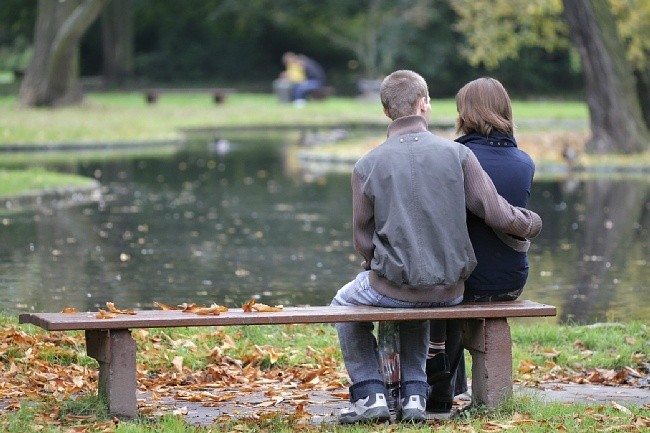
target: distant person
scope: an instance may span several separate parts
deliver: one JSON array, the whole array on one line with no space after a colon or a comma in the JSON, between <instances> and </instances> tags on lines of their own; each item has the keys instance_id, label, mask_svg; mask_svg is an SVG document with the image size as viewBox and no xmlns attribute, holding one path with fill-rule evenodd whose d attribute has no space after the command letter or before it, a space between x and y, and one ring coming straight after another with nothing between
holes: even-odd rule
<instances>
[{"instance_id":1,"label":"distant person","mask_svg":"<svg viewBox=\"0 0 650 433\"><path fill-rule=\"evenodd\" d=\"M290 52L285 52L282 56L282 62L285 68L280 74L278 78L273 83L273 88L274 92L278 97L281 102L291 102L295 100L296 87L307 80L307 76L305 68L301 59L296 53Z\"/></svg>"},{"instance_id":2,"label":"distant person","mask_svg":"<svg viewBox=\"0 0 650 433\"><path fill-rule=\"evenodd\" d=\"M298 84L304 82L307 78L306 71L300 56L292 52L285 52L282 57L282 61L286 69L281 73L281 78L285 79L294 84Z\"/></svg>"},{"instance_id":3,"label":"distant person","mask_svg":"<svg viewBox=\"0 0 650 433\"><path fill-rule=\"evenodd\" d=\"M293 100L299 103L306 101L310 93L322 89L326 83L326 75L324 70L320 64L311 58L301 54L298 56L303 67L306 76L304 80L296 85L293 92Z\"/></svg>"},{"instance_id":4,"label":"distant person","mask_svg":"<svg viewBox=\"0 0 650 433\"><path fill-rule=\"evenodd\" d=\"M464 134L455 140L472 151L494 184L498 193L514 206L526 208L531 191L535 165L530 156L518 148L514 135L514 124L510 99L506 90L498 80L491 78L480 78L466 84L456 94L457 116L457 132ZM530 242L525 239L513 237L494 230L480 217L470 210L467 214L468 232L478 263L465 283L464 302L512 301L519 297L527 280L529 268L527 253ZM427 362L428 382L432 384L426 410L437 413L450 413L454 396L467 392L467 382L461 333L458 321L431 321L430 347Z\"/></svg>"},{"instance_id":5,"label":"distant person","mask_svg":"<svg viewBox=\"0 0 650 433\"><path fill-rule=\"evenodd\" d=\"M456 305L463 300L464 283L477 264L467 230L466 208L500 231L524 237L534 237L540 232L542 223L538 215L528 210L514 207L497 194L495 187L470 149L461 144L434 135L427 128L431 111L427 83L414 71L400 70L392 73L381 82L380 95L384 112L392 121L388 128L386 141L361 158L354 166L351 180L353 207L352 225L354 246L363 258L363 271L336 293L331 306L367 305L390 308L415 308ZM341 350L350 381L350 405L339 413L339 422L346 424L361 422L383 422L390 418L383 378L379 368L372 322L362 323L336 323ZM423 421L429 388L425 368L429 336L429 321L401 321L399 325L402 400L396 417L404 422Z\"/></svg>"}]
</instances>

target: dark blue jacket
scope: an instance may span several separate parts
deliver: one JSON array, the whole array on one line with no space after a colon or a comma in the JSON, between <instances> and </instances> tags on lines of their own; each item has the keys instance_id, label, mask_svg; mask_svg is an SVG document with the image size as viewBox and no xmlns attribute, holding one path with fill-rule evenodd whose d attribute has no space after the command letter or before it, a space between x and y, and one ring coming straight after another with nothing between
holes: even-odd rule
<instances>
[{"instance_id":1,"label":"dark blue jacket","mask_svg":"<svg viewBox=\"0 0 650 433\"><path fill-rule=\"evenodd\" d=\"M465 294L475 293L479 294L505 292L509 292L523 287L528 277L528 263L527 254L515 251L500 240L489 226L481 219L468 212L467 220L468 230L478 264L465 284ZM526 208L530 194L535 167L534 163L528 154L518 149L514 137L496 132L488 137L473 133L455 139L472 150L495 185L498 192L512 205Z\"/></svg>"}]
</instances>

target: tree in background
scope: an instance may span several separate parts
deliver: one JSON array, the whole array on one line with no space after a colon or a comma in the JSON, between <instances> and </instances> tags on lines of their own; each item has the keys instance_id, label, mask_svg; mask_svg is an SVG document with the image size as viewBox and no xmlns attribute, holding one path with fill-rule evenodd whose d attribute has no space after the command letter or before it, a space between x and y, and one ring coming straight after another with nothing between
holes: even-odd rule
<instances>
[{"instance_id":1,"label":"tree in background","mask_svg":"<svg viewBox=\"0 0 650 433\"><path fill-rule=\"evenodd\" d=\"M627 153L641 152L648 148L650 141L650 132L641 112L641 100L650 100L650 94L638 95L633 66L627 59L624 46L617 32L616 23L610 8L606 0L564 0L564 8L572 39L580 55L585 75L587 102L589 107L592 135L587 144L587 149L594 153L610 153L616 151Z\"/></svg>"},{"instance_id":2,"label":"tree in background","mask_svg":"<svg viewBox=\"0 0 650 433\"><path fill-rule=\"evenodd\" d=\"M11 71L20 76L26 68L31 57L31 40L33 24L35 20L35 3L31 5L23 0L3 0L0 10L0 71Z\"/></svg>"},{"instance_id":3,"label":"tree in background","mask_svg":"<svg viewBox=\"0 0 650 433\"><path fill-rule=\"evenodd\" d=\"M108 0L66 0L62 1L38 0L34 39L34 47L33 54L19 92L21 104L25 106L51 106L71 104L80 101L82 96L78 81L79 75L79 43L84 33L97 17Z\"/></svg>"},{"instance_id":4,"label":"tree in background","mask_svg":"<svg viewBox=\"0 0 650 433\"><path fill-rule=\"evenodd\" d=\"M650 80L648 56L650 29L650 2L613 0L564 0L564 5L558 0L497 0L493 1L449 0L460 18L457 27L467 33L466 55L472 65L482 64L491 69L508 57L516 57L522 46L540 46L547 50L552 50L567 43L569 34L580 56L586 83L586 97L589 108L592 136L585 147L592 153L606 153L615 152L630 153L645 151L650 146L649 120L650 93L647 88ZM618 20L614 19L613 10Z\"/></svg>"},{"instance_id":5,"label":"tree in background","mask_svg":"<svg viewBox=\"0 0 650 433\"><path fill-rule=\"evenodd\" d=\"M134 19L133 0L110 0L102 12L100 17L101 27L102 56L103 60L102 71L104 80L111 84L120 85L133 75L134 69Z\"/></svg>"}]
</instances>

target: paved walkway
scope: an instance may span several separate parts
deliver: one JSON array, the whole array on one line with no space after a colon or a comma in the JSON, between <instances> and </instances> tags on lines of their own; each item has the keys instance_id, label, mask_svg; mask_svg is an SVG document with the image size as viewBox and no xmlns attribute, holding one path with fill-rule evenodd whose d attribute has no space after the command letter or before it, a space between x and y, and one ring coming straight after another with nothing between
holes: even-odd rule
<instances>
[{"instance_id":1,"label":"paved walkway","mask_svg":"<svg viewBox=\"0 0 650 433\"><path fill-rule=\"evenodd\" d=\"M196 425L207 425L222 417L247 418L254 418L273 413L295 414L301 416L308 423L315 424L335 422L338 411L347 405L347 401L338 396L347 391L343 389L330 392L322 391L308 391L309 401L298 401L290 399L272 401L262 393L238 393L236 399L220 402L213 407L207 407L201 402L191 402L175 400L170 398L154 402L142 396L146 401L146 406L154 413L160 414L171 411L183 415L189 423ZM613 386L548 383L536 388L515 387L516 395L529 394L539 397L542 401L574 403L600 403L609 404L613 402L623 405L634 405L650 407L650 388L614 387ZM462 408L470 402L461 400L455 409Z\"/></svg>"}]
</instances>

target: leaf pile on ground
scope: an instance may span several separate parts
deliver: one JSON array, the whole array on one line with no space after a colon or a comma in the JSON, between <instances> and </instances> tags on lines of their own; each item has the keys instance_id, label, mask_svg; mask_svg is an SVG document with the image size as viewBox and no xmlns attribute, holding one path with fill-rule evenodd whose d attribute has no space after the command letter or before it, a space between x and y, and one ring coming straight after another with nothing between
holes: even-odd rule
<instances>
[{"instance_id":1,"label":"leaf pile on ground","mask_svg":"<svg viewBox=\"0 0 650 433\"><path fill-rule=\"evenodd\" d=\"M221 329L216 328L208 331L179 336L158 330L154 332L142 329L132 331L138 347L137 378L139 390L151 396L145 401L139 401L139 412L145 414L157 412L165 407L155 403L167 398L183 401L201 402L205 406L215 406L226 401L239 400L248 393L264 393L267 401L251 403L255 407L263 408L277 405L282 402L290 403L299 413L309 401L309 392L317 390L330 392L335 398L347 398L346 377L340 361L336 356L337 347L318 349L308 347L302 354L296 349L280 349L271 345L254 344L245 351L234 356L229 353L237 352L237 329L234 336ZM64 401L82 393L97 393L98 366L95 360L86 355L83 334L74 332L55 332L30 334L15 326L0 328L0 363L2 370L0 381L0 399L4 401L5 410L19 409L21 398ZM297 357L304 358L304 362L291 361ZM287 334L282 339L293 338Z\"/></svg>"}]
</instances>

